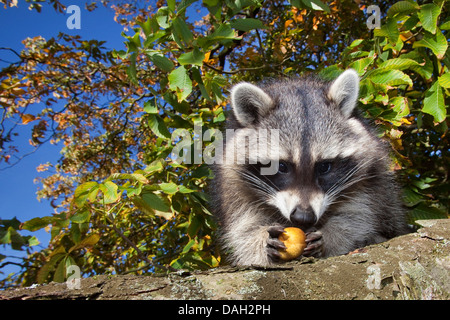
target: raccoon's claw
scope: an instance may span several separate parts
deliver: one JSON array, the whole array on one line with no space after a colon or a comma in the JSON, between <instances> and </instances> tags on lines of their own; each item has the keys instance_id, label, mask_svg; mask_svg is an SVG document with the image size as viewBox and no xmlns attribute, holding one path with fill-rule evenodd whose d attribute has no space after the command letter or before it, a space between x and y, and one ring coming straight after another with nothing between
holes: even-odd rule
<instances>
[{"instance_id":1,"label":"raccoon's claw","mask_svg":"<svg viewBox=\"0 0 450 320\"><path fill-rule=\"evenodd\" d=\"M269 247L279 250L286 250L286 245L285 247L284 243L277 239L269 238L267 241L268 248Z\"/></svg>"},{"instance_id":2,"label":"raccoon's claw","mask_svg":"<svg viewBox=\"0 0 450 320\"><path fill-rule=\"evenodd\" d=\"M270 237L274 238L278 238L278 236L284 232L284 227L282 226L272 226L267 229L267 230L270 236Z\"/></svg>"},{"instance_id":3,"label":"raccoon's claw","mask_svg":"<svg viewBox=\"0 0 450 320\"><path fill-rule=\"evenodd\" d=\"M303 252L303 256L309 256L320 257L322 253L323 240L322 233L321 231L313 231L311 232L307 232L305 241L306 243L306 247Z\"/></svg>"},{"instance_id":4,"label":"raccoon's claw","mask_svg":"<svg viewBox=\"0 0 450 320\"><path fill-rule=\"evenodd\" d=\"M284 227L280 226L272 226L267 229L268 233L269 233L269 237L267 240L267 253L270 259L275 262L279 262L280 260L280 255L279 250L284 250L287 248L286 247L282 241L278 240L278 236L284 232Z\"/></svg>"}]
</instances>

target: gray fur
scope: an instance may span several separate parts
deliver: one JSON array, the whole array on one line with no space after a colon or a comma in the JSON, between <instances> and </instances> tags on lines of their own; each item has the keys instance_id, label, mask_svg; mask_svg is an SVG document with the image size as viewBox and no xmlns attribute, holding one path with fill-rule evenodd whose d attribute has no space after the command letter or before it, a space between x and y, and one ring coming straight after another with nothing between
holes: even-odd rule
<instances>
[{"instance_id":1,"label":"gray fur","mask_svg":"<svg viewBox=\"0 0 450 320\"><path fill-rule=\"evenodd\" d=\"M288 173L280 172L273 176L260 176L247 165L231 161L226 161L214 167L215 177L212 188L214 208L218 218L221 242L232 264L239 265L270 265L278 262L275 241L268 233L269 228L295 226L301 227L310 237L305 255L325 257L344 254L366 245L381 242L408 231L393 174L388 170L389 160L387 147L356 113L359 80L354 70L348 70L332 83L310 77L270 82L257 87L247 83L240 83L232 89L231 97L233 113L227 120L227 128L236 130L235 141L240 134L249 134L249 129L279 129L279 146L269 145L269 150L276 151L280 161L288 164ZM241 150L249 160L258 152L255 143L244 148L233 140L227 140L223 156Z\"/></svg>"}]
</instances>

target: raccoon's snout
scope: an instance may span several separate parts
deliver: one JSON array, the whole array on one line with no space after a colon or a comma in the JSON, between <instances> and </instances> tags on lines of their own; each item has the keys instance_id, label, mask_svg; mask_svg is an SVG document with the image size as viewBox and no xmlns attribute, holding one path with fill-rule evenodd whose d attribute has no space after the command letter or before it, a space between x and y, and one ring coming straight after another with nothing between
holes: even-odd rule
<instances>
[{"instance_id":1,"label":"raccoon's snout","mask_svg":"<svg viewBox=\"0 0 450 320\"><path fill-rule=\"evenodd\" d=\"M291 222L303 228L303 229L307 229L312 226L316 223L316 217L312 208L309 208L305 210L299 207L297 207L291 212L290 217Z\"/></svg>"}]
</instances>

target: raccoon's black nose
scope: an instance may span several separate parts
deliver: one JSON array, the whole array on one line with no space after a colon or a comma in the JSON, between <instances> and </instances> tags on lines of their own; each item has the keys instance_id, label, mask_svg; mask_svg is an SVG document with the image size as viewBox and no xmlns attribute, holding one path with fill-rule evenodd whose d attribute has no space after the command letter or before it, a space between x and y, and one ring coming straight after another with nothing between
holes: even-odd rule
<instances>
[{"instance_id":1,"label":"raccoon's black nose","mask_svg":"<svg viewBox=\"0 0 450 320\"><path fill-rule=\"evenodd\" d=\"M290 217L291 222L299 226L303 228L301 229L307 229L312 226L316 223L316 217L312 209L313 208L303 209L299 207L297 207L291 212Z\"/></svg>"}]
</instances>

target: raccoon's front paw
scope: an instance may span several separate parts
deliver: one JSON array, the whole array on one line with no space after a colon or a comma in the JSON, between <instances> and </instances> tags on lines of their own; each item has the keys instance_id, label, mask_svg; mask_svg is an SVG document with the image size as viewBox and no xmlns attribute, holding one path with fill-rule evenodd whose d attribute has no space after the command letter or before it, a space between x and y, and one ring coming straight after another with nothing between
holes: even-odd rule
<instances>
[{"instance_id":1,"label":"raccoon's front paw","mask_svg":"<svg viewBox=\"0 0 450 320\"><path fill-rule=\"evenodd\" d=\"M267 240L267 253L270 261L275 262L279 262L283 261L281 259L280 250L286 250L286 247L283 242L278 239L278 238L284 231L284 227L280 226L272 226L267 229L267 230L269 234L269 238Z\"/></svg>"},{"instance_id":2,"label":"raccoon's front paw","mask_svg":"<svg viewBox=\"0 0 450 320\"><path fill-rule=\"evenodd\" d=\"M306 243L306 247L303 253L303 256L307 256L320 257L322 254L323 241L322 232L317 230L315 231L307 232L305 241Z\"/></svg>"}]
</instances>

